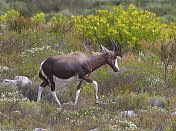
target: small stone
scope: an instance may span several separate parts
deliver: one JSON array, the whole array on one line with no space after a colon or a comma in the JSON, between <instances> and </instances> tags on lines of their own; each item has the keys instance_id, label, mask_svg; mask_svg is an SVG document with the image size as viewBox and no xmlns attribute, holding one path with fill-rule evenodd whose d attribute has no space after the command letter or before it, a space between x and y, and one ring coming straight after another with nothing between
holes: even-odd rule
<instances>
[{"instance_id":1,"label":"small stone","mask_svg":"<svg viewBox=\"0 0 176 131\"><path fill-rule=\"evenodd\" d=\"M70 101L67 102L69 103L63 103L63 105L68 105L73 106L74 104L74 102Z\"/></svg>"},{"instance_id":2,"label":"small stone","mask_svg":"<svg viewBox=\"0 0 176 131\"><path fill-rule=\"evenodd\" d=\"M176 116L176 112L174 112L170 115L175 116Z\"/></svg>"},{"instance_id":3,"label":"small stone","mask_svg":"<svg viewBox=\"0 0 176 131\"><path fill-rule=\"evenodd\" d=\"M123 111L120 113L122 117L130 116L135 117L138 115L133 111Z\"/></svg>"},{"instance_id":4,"label":"small stone","mask_svg":"<svg viewBox=\"0 0 176 131\"><path fill-rule=\"evenodd\" d=\"M95 128L90 130L88 131L100 131L100 129L99 128Z\"/></svg>"},{"instance_id":5,"label":"small stone","mask_svg":"<svg viewBox=\"0 0 176 131\"><path fill-rule=\"evenodd\" d=\"M15 75L14 80L16 80L18 84L21 83L23 87L27 85L31 85L32 83L31 79L30 81L28 77L22 76L16 76Z\"/></svg>"},{"instance_id":6,"label":"small stone","mask_svg":"<svg viewBox=\"0 0 176 131\"><path fill-rule=\"evenodd\" d=\"M33 129L33 131L51 131L48 129L38 128L34 128L36 129Z\"/></svg>"}]
</instances>

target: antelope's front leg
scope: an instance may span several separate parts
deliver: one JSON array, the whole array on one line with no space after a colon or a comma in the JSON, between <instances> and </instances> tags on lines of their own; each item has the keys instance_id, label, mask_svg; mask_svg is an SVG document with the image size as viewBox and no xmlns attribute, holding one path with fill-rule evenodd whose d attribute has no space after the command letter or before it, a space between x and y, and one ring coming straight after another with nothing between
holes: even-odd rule
<instances>
[{"instance_id":1,"label":"antelope's front leg","mask_svg":"<svg viewBox=\"0 0 176 131\"><path fill-rule=\"evenodd\" d=\"M95 93L96 103L99 103L98 97L99 99L98 94L98 83L96 81L92 80L89 78L85 76L84 75L83 79L88 82L94 84L95 88Z\"/></svg>"}]
</instances>

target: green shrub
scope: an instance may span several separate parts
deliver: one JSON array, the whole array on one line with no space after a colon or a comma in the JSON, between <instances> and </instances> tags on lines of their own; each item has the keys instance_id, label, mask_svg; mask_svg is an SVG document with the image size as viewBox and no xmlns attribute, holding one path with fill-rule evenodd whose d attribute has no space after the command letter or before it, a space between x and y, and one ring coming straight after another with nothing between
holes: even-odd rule
<instances>
[{"instance_id":1,"label":"green shrub","mask_svg":"<svg viewBox=\"0 0 176 131\"><path fill-rule=\"evenodd\" d=\"M18 18L20 15L20 13L19 12L14 10L15 9L13 9L8 11L3 15L1 15L0 19L1 25L0 25L2 29L8 29L9 28L10 20Z\"/></svg>"},{"instance_id":2,"label":"green shrub","mask_svg":"<svg viewBox=\"0 0 176 131\"><path fill-rule=\"evenodd\" d=\"M73 21L75 21L75 25L74 25L77 31L82 35L83 39L91 39L106 43L107 45L109 42L109 36L110 36L115 40L119 47L123 48L128 46L130 47L137 48L140 40L145 40L152 43L159 39L160 38L160 34L161 32L159 27L160 23L158 18L154 18L156 17L156 15L150 12L142 10L139 13L134 5L130 5L128 9L124 10L122 5L118 5L120 6L114 7L112 13L107 10L97 10L96 15L88 15L87 17L83 17L83 15L78 16L76 17L72 17Z\"/></svg>"},{"instance_id":3,"label":"green shrub","mask_svg":"<svg viewBox=\"0 0 176 131\"><path fill-rule=\"evenodd\" d=\"M155 97L151 97L150 100L150 104L152 107L155 106L165 108L167 107L167 102L165 97L157 96L153 96Z\"/></svg>"},{"instance_id":4,"label":"green shrub","mask_svg":"<svg viewBox=\"0 0 176 131\"><path fill-rule=\"evenodd\" d=\"M33 19L36 23L37 22L44 24L45 22L46 21L44 17L45 15L42 11L41 13L37 13L34 17Z\"/></svg>"},{"instance_id":5,"label":"green shrub","mask_svg":"<svg viewBox=\"0 0 176 131\"><path fill-rule=\"evenodd\" d=\"M22 48L22 46L23 45L19 44L19 40L17 34L15 32L11 32L7 31L7 32L3 34L1 39L0 40L0 53L2 53L2 55L0 56L2 59L4 55L5 57L5 54L11 54L19 52L20 48Z\"/></svg>"},{"instance_id":6,"label":"green shrub","mask_svg":"<svg viewBox=\"0 0 176 131\"><path fill-rule=\"evenodd\" d=\"M33 30L36 24L33 22L31 18L24 18L23 16L19 16L19 17L15 19L11 19L9 22L9 28L19 33L21 33L22 29L23 30L25 31L30 29Z\"/></svg>"},{"instance_id":7,"label":"green shrub","mask_svg":"<svg viewBox=\"0 0 176 131\"><path fill-rule=\"evenodd\" d=\"M47 23L47 24L49 28L49 32L55 33L58 34L56 33L63 34L64 34L71 31L72 27L72 23L69 19L68 17L64 16L60 13L58 16L58 18L57 20L55 16L53 16L50 21L50 22Z\"/></svg>"},{"instance_id":8,"label":"green shrub","mask_svg":"<svg viewBox=\"0 0 176 131\"><path fill-rule=\"evenodd\" d=\"M140 124L139 122L140 126L144 129L153 130L165 130L170 128L170 130L174 129L172 123L174 122L170 122L170 118L173 119L173 116L170 115L166 109L159 107L152 107L151 109L147 110L142 110L138 111L139 118L140 120ZM168 119L168 121L165 120Z\"/></svg>"},{"instance_id":9,"label":"green shrub","mask_svg":"<svg viewBox=\"0 0 176 131\"><path fill-rule=\"evenodd\" d=\"M148 97L150 96L146 93L137 94L135 93L126 91L123 95L115 96L116 95L111 95L108 102L113 103L115 104L113 105L111 105L115 108L119 110L127 111L132 110L137 110L141 109L139 110L143 109L143 110L148 108L149 106L149 102Z\"/></svg>"},{"instance_id":10,"label":"green shrub","mask_svg":"<svg viewBox=\"0 0 176 131\"><path fill-rule=\"evenodd\" d=\"M14 10L15 9L13 9L8 11L3 15L1 15L1 21L4 22L8 22L10 19L14 19L19 17L20 13L19 12Z\"/></svg>"},{"instance_id":11,"label":"green shrub","mask_svg":"<svg viewBox=\"0 0 176 131\"><path fill-rule=\"evenodd\" d=\"M6 84L8 83L4 84L0 84L0 94L5 93L10 93L18 91L18 90L17 86L12 84Z\"/></svg>"}]
</instances>

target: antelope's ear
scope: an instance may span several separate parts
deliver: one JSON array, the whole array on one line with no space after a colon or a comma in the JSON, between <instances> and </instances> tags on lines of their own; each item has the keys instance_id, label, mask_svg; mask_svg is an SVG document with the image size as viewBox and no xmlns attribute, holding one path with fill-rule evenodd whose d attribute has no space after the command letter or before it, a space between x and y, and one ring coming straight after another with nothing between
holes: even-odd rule
<instances>
[{"instance_id":1,"label":"antelope's ear","mask_svg":"<svg viewBox=\"0 0 176 131\"><path fill-rule=\"evenodd\" d=\"M101 45L102 50L105 52L109 53L111 51L109 50L103 46Z\"/></svg>"}]
</instances>

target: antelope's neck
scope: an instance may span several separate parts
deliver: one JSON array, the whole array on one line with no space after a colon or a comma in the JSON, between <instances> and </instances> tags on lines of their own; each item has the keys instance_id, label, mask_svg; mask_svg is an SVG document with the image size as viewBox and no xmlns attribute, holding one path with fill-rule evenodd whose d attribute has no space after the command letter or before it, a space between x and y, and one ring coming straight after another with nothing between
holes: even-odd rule
<instances>
[{"instance_id":1,"label":"antelope's neck","mask_svg":"<svg viewBox=\"0 0 176 131\"><path fill-rule=\"evenodd\" d=\"M92 70L93 71L97 69L103 65L106 64L106 60L107 54L105 53L100 55L94 56L92 56L89 61L89 65L91 66Z\"/></svg>"}]
</instances>

